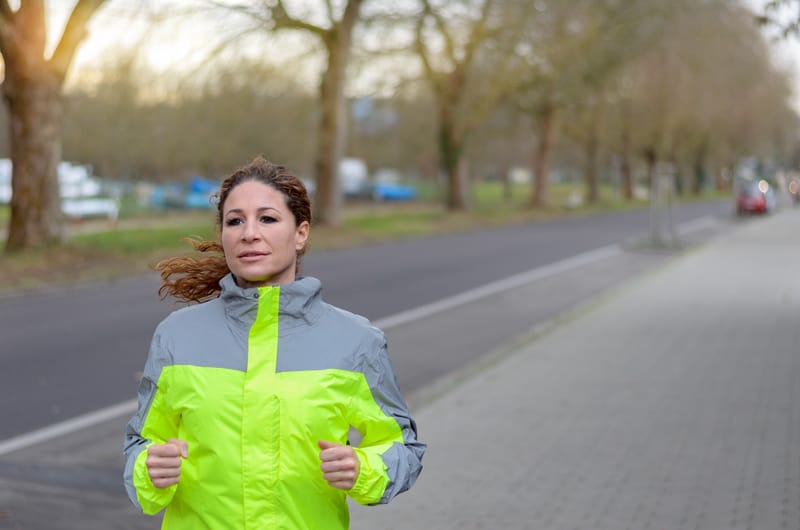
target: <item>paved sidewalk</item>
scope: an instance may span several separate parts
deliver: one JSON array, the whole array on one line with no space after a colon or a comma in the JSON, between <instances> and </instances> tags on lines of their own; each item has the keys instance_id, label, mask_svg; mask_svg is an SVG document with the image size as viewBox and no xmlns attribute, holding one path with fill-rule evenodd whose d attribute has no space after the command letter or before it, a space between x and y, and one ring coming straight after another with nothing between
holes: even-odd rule
<instances>
[{"instance_id":1,"label":"paved sidewalk","mask_svg":"<svg viewBox=\"0 0 800 530\"><path fill-rule=\"evenodd\" d=\"M731 233L610 294L493 365L486 363L471 377L416 413L422 438L430 444L423 473L416 486L385 507L353 507L352 529L513 529L704 530L737 529L774 530L800 528L800 280L800 209L784 210L768 218L747 220Z\"/></svg>"}]
</instances>

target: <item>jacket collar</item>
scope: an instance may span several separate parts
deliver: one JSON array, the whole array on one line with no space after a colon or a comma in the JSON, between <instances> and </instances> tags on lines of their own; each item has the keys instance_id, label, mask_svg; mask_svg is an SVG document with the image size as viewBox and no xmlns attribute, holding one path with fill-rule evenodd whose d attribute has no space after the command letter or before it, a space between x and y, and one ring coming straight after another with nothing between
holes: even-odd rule
<instances>
[{"instance_id":1,"label":"jacket collar","mask_svg":"<svg viewBox=\"0 0 800 530\"><path fill-rule=\"evenodd\" d=\"M294 322L300 323L304 321L311 324L317 320L323 311L321 296L321 282L316 278L308 276L298 278L293 282L279 286L280 290L279 315L282 326L291 327ZM219 281L221 291L220 298L224 305L226 314L235 319L250 324L255 320L258 307L258 299L261 292L277 287L243 288L237 285L233 275L229 273Z\"/></svg>"}]
</instances>

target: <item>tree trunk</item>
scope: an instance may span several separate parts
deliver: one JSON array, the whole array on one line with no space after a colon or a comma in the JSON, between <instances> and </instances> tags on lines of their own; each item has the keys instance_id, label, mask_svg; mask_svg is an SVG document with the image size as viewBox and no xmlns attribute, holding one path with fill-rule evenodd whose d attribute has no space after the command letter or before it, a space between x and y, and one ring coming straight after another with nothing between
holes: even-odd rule
<instances>
[{"instance_id":1,"label":"tree trunk","mask_svg":"<svg viewBox=\"0 0 800 530\"><path fill-rule=\"evenodd\" d=\"M682 165L677 161L675 157L672 157L670 163L674 170L674 176L673 181L675 194L680 197L683 197L686 187L686 174Z\"/></svg>"},{"instance_id":2,"label":"tree trunk","mask_svg":"<svg viewBox=\"0 0 800 530\"><path fill-rule=\"evenodd\" d=\"M502 192L503 202L509 205L513 203L513 184L511 180L509 163L505 158L501 163L498 172L498 177L502 185Z\"/></svg>"},{"instance_id":3,"label":"tree trunk","mask_svg":"<svg viewBox=\"0 0 800 530\"><path fill-rule=\"evenodd\" d=\"M38 77L18 76L8 76L4 84L4 96L8 105L10 133L10 149L12 164L12 185L11 214L5 248L6 253L26 248L42 246L61 242L64 236L57 169L61 156L62 101L60 80L45 73Z\"/></svg>"},{"instance_id":4,"label":"tree trunk","mask_svg":"<svg viewBox=\"0 0 800 530\"><path fill-rule=\"evenodd\" d=\"M45 59L46 27L45 1L29 1L21 0L17 10L13 11L8 2L4 1L0 21L0 53L3 57L5 78L2 85L3 95L8 107L12 169L12 188L11 211L5 250L11 252L60 242L63 238L59 183L57 169L61 156L61 137L63 104L61 94L64 79L78 46L86 34L86 23L105 0L78 0L73 7L62 34L49 59Z\"/></svg>"},{"instance_id":5,"label":"tree trunk","mask_svg":"<svg viewBox=\"0 0 800 530\"><path fill-rule=\"evenodd\" d=\"M655 181L655 166L657 161L657 157L655 149L649 147L644 149L643 156L645 160L646 166L646 179L648 188L650 191L650 195L652 195L652 191L654 187Z\"/></svg>"},{"instance_id":6,"label":"tree trunk","mask_svg":"<svg viewBox=\"0 0 800 530\"><path fill-rule=\"evenodd\" d=\"M319 135L319 148L315 164L317 179L317 185L315 205L315 222L325 225L336 226L341 225L343 200L339 172L339 163L342 157L346 140L348 115L344 91L347 67L351 50L352 32L357 20L362 0L350 0L341 19L337 26L329 30L324 39L328 55L328 64L320 85L321 113Z\"/></svg>"},{"instance_id":7,"label":"tree trunk","mask_svg":"<svg viewBox=\"0 0 800 530\"><path fill-rule=\"evenodd\" d=\"M531 205L535 207L548 207L550 203L550 186L549 177L555 136L556 110L553 105L547 104L542 108L537 117L537 124L538 132L535 152L533 184L534 188L532 196Z\"/></svg>"},{"instance_id":8,"label":"tree trunk","mask_svg":"<svg viewBox=\"0 0 800 530\"><path fill-rule=\"evenodd\" d=\"M344 66L337 63L340 58L335 58L338 54L332 48L330 52L329 67L323 75L320 91L321 113L319 128L319 147L315 165L317 180L315 203L315 223L337 226L340 224L343 201L339 173L339 162L342 156L345 130L346 130L343 92L344 76Z\"/></svg>"},{"instance_id":9,"label":"tree trunk","mask_svg":"<svg viewBox=\"0 0 800 530\"><path fill-rule=\"evenodd\" d=\"M588 132L589 136L585 144L585 179L587 194L587 204L596 204L599 200L599 188L597 168L598 141L594 123L593 121Z\"/></svg>"},{"instance_id":10,"label":"tree trunk","mask_svg":"<svg viewBox=\"0 0 800 530\"><path fill-rule=\"evenodd\" d=\"M695 195L699 195L705 187L706 183L706 151L705 147L700 147L696 152L693 167L693 172L694 172L692 184L692 190Z\"/></svg>"},{"instance_id":11,"label":"tree trunk","mask_svg":"<svg viewBox=\"0 0 800 530\"><path fill-rule=\"evenodd\" d=\"M466 177L462 161L463 141L455 126L453 104L449 101L440 101L439 144L442 168L447 176L447 208L452 211L462 211L467 209L466 182Z\"/></svg>"},{"instance_id":12,"label":"tree trunk","mask_svg":"<svg viewBox=\"0 0 800 530\"><path fill-rule=\"evenodd\" d=\"M633 201L633 179L631 165L631 141L629 132L626 127L623 131L622 140L622 148L620 169L622 180L622 195L626 201Z\"/></svg>"}]
</instances>

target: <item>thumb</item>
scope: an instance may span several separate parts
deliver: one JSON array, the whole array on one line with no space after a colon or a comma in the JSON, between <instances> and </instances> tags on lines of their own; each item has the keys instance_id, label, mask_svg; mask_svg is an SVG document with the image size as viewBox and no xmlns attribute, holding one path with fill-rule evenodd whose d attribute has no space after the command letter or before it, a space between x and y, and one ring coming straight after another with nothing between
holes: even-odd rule
<instances>
[{"instance_id":1,"label":"thumb","mask_svg":"<svg viewBox=\"0 0 800 530\"><path fill-rule=\"evenodd\" d=\"M341 444L339 444L332 442L321 440L319 440L318 443L319 447L323 450L328 449L339 446Z\"/></svg>"},{"instance_id":2,"label":"thumb","mask_svg":"<svg viewBox=\"0 0 800 530\"><path fill-rule=\"evenodd\" d=\"M180 453L183 458L188 458L188 444L186 441L175 438L171 438L166 442L173 445L178 448Z\"/></svg>"}]
</instances>

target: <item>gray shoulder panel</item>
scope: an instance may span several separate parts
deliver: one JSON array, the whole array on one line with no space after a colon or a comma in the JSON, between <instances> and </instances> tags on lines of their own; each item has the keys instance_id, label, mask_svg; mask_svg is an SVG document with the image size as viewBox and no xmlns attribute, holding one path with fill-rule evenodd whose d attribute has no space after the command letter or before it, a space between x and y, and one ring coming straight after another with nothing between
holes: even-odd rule
<instances>
[{"instance_id":1,"label":"gray shoulder panel","mask_svg":"<svg viewBox=\"0 0 800 530\"><path fill-rule=\"evenodd\" d=\"M164 335L170 339L174 365L189 365L205 367L225 368L244 371L247 365L247 345L249 328L249 324L226 317L223 300L215 299L204 303L190 306L177 310L167 317L160 326Z\"/></svg>"},{"instance_id":2,"label":"gray shoulder panel","mask_svg":"<svg viewBox=\"0 0 800 530\"><path fill-rule=\"evenodd\" d=\"M284 326L284 316L279 322L280 333L276 371L280 372L302 370L339 369L353 371L358 371L362 352L385 342L381 331L371 326L367 319L322 302L322 310L317 319L305 326Z\"/></svg>"}]
</instances>

